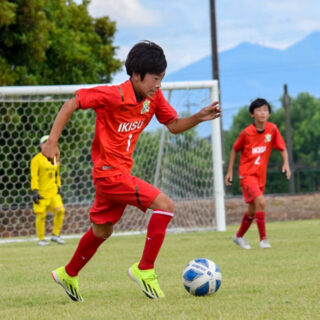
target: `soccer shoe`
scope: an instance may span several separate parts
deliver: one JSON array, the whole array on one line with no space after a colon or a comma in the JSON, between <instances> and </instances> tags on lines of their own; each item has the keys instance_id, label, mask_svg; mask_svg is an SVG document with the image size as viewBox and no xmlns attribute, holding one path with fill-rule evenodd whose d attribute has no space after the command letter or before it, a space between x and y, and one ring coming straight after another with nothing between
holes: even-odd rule
<instances>
[{"instance_id":1,"label":"soccer shoe","mask_svg":"<svg viewBox=\"0 0 320 320\"><path fill-rule=\"evenodd\" d=\"M260 241L260 248L264 249L269 248L271 248L272 247L268 241L267 239L264 239Z\"/></svg>"},{"instance_id":2,"label":"soccer shoe","mask_svg":"<svg viewBox=\"0 0 320 320\"><path fill-rule=\"evenodd\" d=\"M236 234L233 237L233 242L240 246L241 248L246 249L251 249L251 247L244 237L237 237Z\"/></svg>"},{"instance_id":3,"label":"soccer shoe","mask_svg":"<svg viewBox=\"0 0 320 320\"><path fill-rule=\"evenodd\" d=\"M50 245L50 242L49 242L45 240L40 240L38 243L39 246L46 246Z\"/></svg>"},{"instance_id":4,"label":"soccer shoe","mask_svg":"<svg viewBox=\"0 0 320 320\"><path fill-rule=\"evenodd\" d=\"M128 276L139 285L140 288L147 297L151 299L156 299L163 298L166 296L160 288L157 278L158 278L156 274L155 273L154 269L142 270L139 269L138 266L139 263L134 263L128 270Z\"/></svg>"},{"instance_id":5,"label":"soccer shoe","mask_svg":"<svg viewBox=\"0 0 320 320\"><path fill-rule=\"evenodd\" d=\"M65 243L63 239L59 236L58 235L54 235L51 237L51 241L58 243L56 244L64 245Z\"/></svg>"},{"instance_id":6,"label":"soccer shoe","mask_svg":"<svg viewBox=\"0 0 320 320\"><path fill-rule=\"evenodd\" d=\"M57 269L56 269L51 272L53 279L64 288L69 297L74 301L79 302L83 302L83 299L79 291L78 278L78 276L74 277L69 276L66 272L65 267L61 267Z\"/></svg>"}]
</instances>

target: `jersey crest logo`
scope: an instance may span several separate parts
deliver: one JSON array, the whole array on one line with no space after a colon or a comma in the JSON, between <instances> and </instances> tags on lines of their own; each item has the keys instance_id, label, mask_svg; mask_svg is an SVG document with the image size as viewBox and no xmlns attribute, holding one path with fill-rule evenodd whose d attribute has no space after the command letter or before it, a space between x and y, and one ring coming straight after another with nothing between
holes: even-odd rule
<instances>
[{"instance_id":1,"label":"jersey crest logo","mask_svg":"<svg viewBox=\"0 0 320 320\"><path fill-rule=\"evenodd\" d=\"M143 107L141 111L141 115L142 114L146 113L150 111L150 100L147 100L143 102Z\"/></svg>"},{"instance_id":2,"label":"jersey crest logo","mask_svg":"<svg viewBox=\"0 0 320 320\"><path fill-rule=\"evenodd\" d=\"M265 142L270 142L271 140L271 134L266 134L265 137Z\"/></svg>"}]
</instances>

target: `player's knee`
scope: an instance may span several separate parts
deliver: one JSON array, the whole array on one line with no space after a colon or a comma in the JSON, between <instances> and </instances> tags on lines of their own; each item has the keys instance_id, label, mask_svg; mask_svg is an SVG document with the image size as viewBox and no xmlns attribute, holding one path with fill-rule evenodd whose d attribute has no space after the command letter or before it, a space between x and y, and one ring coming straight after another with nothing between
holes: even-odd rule
<instances>
[{"instance_id":1,"label":"player's knee","mask_svg":"<svg viewBox=\"0 0 320 320\"><path fill-rule=\"evenodd\" d=\"M164 194L162 193L158 195L158 196L153 202L150 207L150 208L154 210L157 209L169 212L173 212L174 210L174 201Z\"/></svg>"},{"instance_id":2,"label":"player's knee","mask_svg":"<svg viewBox=\"0 0 320 320\"><path fill-rule=\"evenodd\" d=\"M167 199L169 199L167 203L168 208L167 209L168 212L174 212L175 205L174 201L170 198Z\"/></svg>"},{"instance_id":3,"label":"player's knee","mask_svg":"<svg viewBox=\"0 0 320 320\"><path fill-rule=\"evenodd\" d=\"M38 220L45 220L46 216L46 212L35 212L36 218Z\"/></svg>"},{"instance_id":4,"label":"player's knee","mask_svg":"<svg viewBox=\"0 0 320 320\"><path fill-rule=\"evenodd\" d=\"M56 214L60 215L64 215L65 211L64 207L62 207L57 209L56 210Z\"/></svg>"},{"instance_id":5,"label":"player's knee","mask_svg":"<svg viewBox=\"0 0 320 320\"><path fill-rule=\"evenodd\" d=\"M264 198L261 198L257 201L256 206L256 211L265 211L266 203Z\"/></svg>"},{"instance_id":6,"label":"player's knee","mask_svg":"<svg viewBox=\"0 0 320 320\"><path fill-rule=\"evenodd\" d=\"M163 200L159 208L157 209L161 209L168 212L173 212L174 210L174 202L171 198L167 197L165 197L167 198Z\"/></svg>"},{"instance_id":7,"label":"player's knee","mask_svg":"<svg viewBox=\"0 0 320 320\"><path fill-rule=\"evenodd\" d=\"M254 217L255 213L255 211L250 211L248 210L247 212L248 216L253 217Z\"/></svg>"},{"instance_id":8,"label":"player's knee","mask_svg":"<svg viewBox=\"0 0 320 320\"><path fill-rule=\"evenodd\" d=\"M94 223L92 227L94 235L99 238L105 239L109 238L112 234L113 230L113 226L111 223L107 223L102 225L95 224Z\"/></svg>"}]
</instances>

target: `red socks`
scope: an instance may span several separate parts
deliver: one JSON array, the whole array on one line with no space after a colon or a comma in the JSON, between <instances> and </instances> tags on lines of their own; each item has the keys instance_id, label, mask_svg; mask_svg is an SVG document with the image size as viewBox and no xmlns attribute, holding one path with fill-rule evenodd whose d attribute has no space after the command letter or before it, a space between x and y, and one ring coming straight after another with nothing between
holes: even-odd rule
<instances>
[{"instance_id":1,"label":"red socks","mask_svg":"<svg viewBox=\"0 0 320 320\"><path fill-rule=\"evenodd\" d=\"M163 210L155 210L152 215L149 222L144 250L139 266L140 270L152 269L154 268L154 264L163 242L166 232L167 227L173 216L173 213L167 212ZM77 276L79 272L93 256L99 247L106 239L96 237L93 233L92 228L87 232L83 235L72 258L65 268L68 275L73 276Z\"/></svg>"},{"instance_id":2,"label":"red socks","mask_svg":"<svg viewBox=\"0 0 320 320\"><path fill-rule=\"evenodd\" d=\"M96 237L93 232L91 227L88 232L83 235L73 256L69 263L65 267L67 274L73 277L78 275L79 272L86 264L92 257L95 253L100 245L105 241L105 239Z\"/></svg>"},{"instance_id":3,"label":"red socks","mask_svg":"<svg viewBox=\"0 0 320 320\"><path fill-rule=\"evenodd\" d=\"M153 213L150 219L148 226L145 245L144 249L143 254L138 267L142 270L153 269L154 267L154 263L156 259L162 245L166 232L167 227L173 216L173 213L167 212L166 211L157 209Z\"/></svg>"},{"instance_id":4,"label":"red socks","mask_svg":"<svg viewBox=\"0 0 320 320\"><path fill-rule=\"evenodd\" d=\"M255 213L254 217L248 215L248 213L245 213L242 219L241 225L236 235L238 237L242 237L246 233L255 217L256 221L260 237L260 241L264 239L266 239L266 235L265 216L265 212L255 212Z\"/></svg>"},{"instance_id":5,"label":"red socks","mask_svg":"<svg viewBox=\"0 0 320 320\"><path fill-rule=\"evenodd\" d=\"M240 227L236 235L238 237L243 237L243 236L247 231L251 225L252 222L254 218L253 216L248 215L247 211L246 213L244 213Z\"/></svg>"},{"instance_id":6,"label":"red socks","mask_svg":"<svg viewBox=\"0 0 320 320\"><path fill-rule=\"evenodd\" d=\"M265 217L265 212L256 212L255 215L257 225L260 237L260 241L264 239L266 239L266 234Z\"/></svg>"}]
</instances>

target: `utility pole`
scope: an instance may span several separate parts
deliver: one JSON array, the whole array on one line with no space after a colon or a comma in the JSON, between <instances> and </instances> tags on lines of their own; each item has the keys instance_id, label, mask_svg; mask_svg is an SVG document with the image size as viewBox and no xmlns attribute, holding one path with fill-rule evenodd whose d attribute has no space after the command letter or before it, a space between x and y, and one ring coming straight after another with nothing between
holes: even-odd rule
<instances>
[{"instance_id":1,"label":"utility pole","mask_svg":"<svg viewBox=\"0 0 320 320\"><path fill-rule=\"evenodd\" d=\"M217 34L216 19L215 0L210 0L210 11L211 33L211 38L212 60L212 73L213 79L218 81L218 88L219 92L218 92L220 108L221 108L220 82L219 69L218 55ZM222 118L222 114L220 117L221 139L222 153L223 161L224 163L225 155L225 151L223 133Z\"/></svg>"},{"instance_id":2,"label":"utility pole","mask_svg":"<svg viewBox=\"0 0 320 320\"><path fill-rule=\"evenodd\" d=\"M224 194L225 194L223 177L224 171L224 143L223 134L222 117L219 118L212 121L212 136L211 141L212 147L213 165L214 179L213 184L215 192L215 213L217 228L218 231L226 231L226 220L225 211ZM215 0L210 0L210 10L211 32L212 56L212 75L214 80L217 80L218 84L218 90L217 95L215 92L211 92L211 102L214 99L218 99L221 108L220 86L219 75L218 53L217 42L217 38L215 4Z\"/></svg>"},{"instance_id":3,"label":"utility pole","mask_svg":"<svg viewBox=\"0 0 320 320\"><path fill-rule=\"evenodd\" d=\"M215 4L215 0L210 0L210 11L211 31L211 38L212 58L212 71L213 79L219 81L219 70L218 55L217 36L216 17ZM219 94L220 96L220 91Z\"/></svg>"},{"instance_id":4,"label":"utility pole","mask_svg":"<svg viewBox=\"0 0 320 320\"><path fill-rule=\"evenodd\" d=\"M290 108L290 99L288 93L288 88L287 84L284 84L284 90L283 103L285 111L285 125L286 131L285 129L286 140L288 155L289 165L292 173L291 177L289 181L289 187L290 193L295 193L295 177L294 179L295 170L293 158L293 153L292 140L291 129Z\"/></svg>"}]
</instances>

